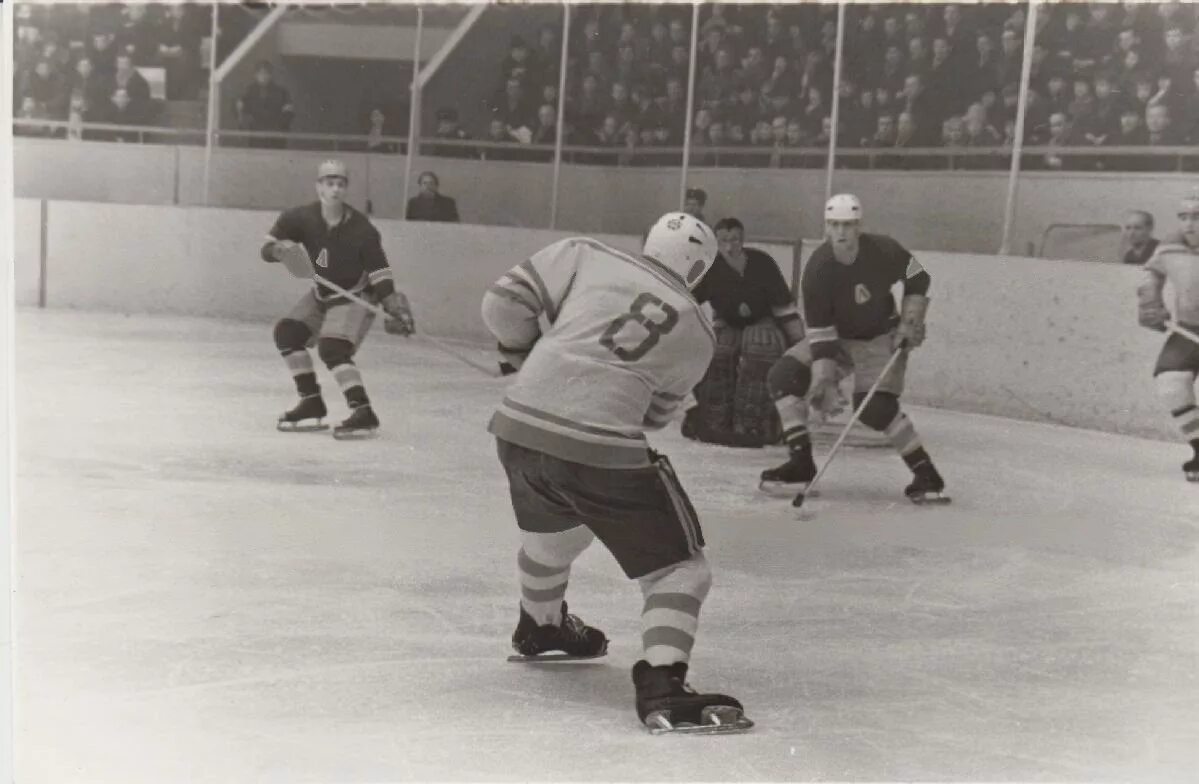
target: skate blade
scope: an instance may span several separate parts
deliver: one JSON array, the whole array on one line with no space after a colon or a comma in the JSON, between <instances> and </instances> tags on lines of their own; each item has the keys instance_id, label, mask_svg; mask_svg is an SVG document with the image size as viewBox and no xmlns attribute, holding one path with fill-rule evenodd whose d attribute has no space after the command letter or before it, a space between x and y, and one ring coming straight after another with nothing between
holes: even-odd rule
<instances>
[{"instance_id":1,"label":"skate blade","mask_svg":"<svg viewBox=\"0 0 1199 784\"><path fill-rule=\"evenodd\" d=\"M917 505L933 505L938 506L951 504L952 499L942 493L930 493L928 494L918 495L909 497L912 502Z\"/></svg>"},{"instance_id":2,"label":"skate blade","mask_svg":"<svg viewBox=\"0 0 1199 784\"><path fill-rule=\"evenodd\" d=\"M702 724L681 723L673 725L664 711L655 712L646 717L646 724L651 735L682 734L697 735L733 734L746 732L754 726L754 722L747 718L741 710L728 706L710 706L702 709Z\"/></svg>"},{"instance_id":3,"label":"skate blade","mask_svg":"<svg viewBox=\"0 0 1199 784\"><path fill-rule=\"evenodd\" d=\"M281 432L306 433L307 432L321 432L329 429L329 425L319 421L306 424L299 423L277 422L277 430Z\"/></svg>"},{"instance_id":4,"label":"skate blade","mask_svg":"<svg viewBox=\"0 0 1199 784\"><path fill-rule=\"evenodd\" d=\"M334 440L365 440L373 438L377 436L377 429L367 429L339 430L335 429L333 433Z\"/></svg>"},{"instance_id":5,"label":"skate blade","mask_svg":"<svg viewBox=\"0 0 1199 784\"><path fill-rule=\"evenodd\" d=\"M776 498L792 498L798 493L803 492L806 497L819 497L819 489L810 493L807 490L808 483L785 483L765 481L760 481L759 486L759 490L769 497Z\"/></svg>"},{"instance_id":6,"label":"skate blade","mask_svg":"<svg viewBox=\"0 0 1199 784\"><path fill-rule=\"evenodd\" d=\"M607 652L606 650L597 654L586 656L581 656L563 653L551 653L525 656L527 655L515 654L507 657L507 662L522 663L547 662L566 662L589 661L604 657Z\"/></svg>"}]
</instances>

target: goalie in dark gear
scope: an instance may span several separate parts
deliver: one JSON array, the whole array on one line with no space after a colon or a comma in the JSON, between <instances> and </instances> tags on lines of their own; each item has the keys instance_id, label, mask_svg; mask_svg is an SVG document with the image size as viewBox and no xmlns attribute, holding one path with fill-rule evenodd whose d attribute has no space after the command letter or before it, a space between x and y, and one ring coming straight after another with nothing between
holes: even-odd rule
<instances>
[{"instance_id":1,"label":"goalie in dark gear","mask_svg":"<svg viewBox=\"0 0 1199 784\"><path fill-rule=\"evenodd\" d=\"M773 257L761 250L743 247L744 226L737 218L725 218L714 226L721 252L709 273L695 290L697 300L712 307L717 341L715 355L703 380L695 389L696 406L689 411L683 425L683 435L703 441L734 446L759 447L780 442L781 428L766 378L772 366L787 349L803 339L803 327L790 290Z\"/></svg>"}]
</instances>

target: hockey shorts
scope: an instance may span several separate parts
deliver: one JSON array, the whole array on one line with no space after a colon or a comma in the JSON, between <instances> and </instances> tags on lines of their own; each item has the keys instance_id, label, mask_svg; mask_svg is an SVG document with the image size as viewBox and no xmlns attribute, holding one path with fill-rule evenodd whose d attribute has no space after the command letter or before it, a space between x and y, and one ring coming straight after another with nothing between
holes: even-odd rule
<instances>
[{"instance_id":1,"label":"hockey shorts","mask_svg":"<svg viewBox=\"0 0 1199 784\"><path fill-rule=\"evenodd\" d=\"M1171 333L1166 340L1158 357L1154 370L1154 376L1166 372L1179 371L1199 374L1199 344L1182 335Z\"/></svg>"},{"instance_id":2,"label":"hockey shorts","mask_svg":"<svg viewBox=\"0 0 1199 784\"><path fill-rule=\"evenodd\" d=\"M373 312L360 304L352 301L338 300L328 303L318 300L314 291L309 290L290 311L286 317L304 323L309 329L312 336L310 344L314 344L319 337L343 339L349 342L356 348L361 344L372 324L375 316ZM371 302L373 297L369 294L363 294L364 299Z\"/></svg>"},{"instance_id":3,"label":"hockey shorts","mask_svg":"<svg viewBox=\"0 0 1199 784\"><path fill-rule=\"evenodd\" d=\"M851 374L854 376L854 394L865 394L874 384L892 355L893 331L868 340L839 339L838 351L835 359L838 369L838 378L844 378ZM900 396L904 387L907 359L907 351L896 360L877 391ZM809 345L806 339L787 350L786 354L811 367L812 359Z\"/></svg>"},{"instance_id":4,"label":"hockey shorts","mask_svg":"<svg viewBox=\"0 0 1199 784\"><path fill-rule=\"evenodd\" d=\"M525 531L550 534L585 524L610 551L628 578L634 579L688 559L705 546L697 515L666 458L652 453L649 468L615 469L587 466L497 439L497 453L509 480L510 495L518 526Z\"/></svg>"}]
</instances>

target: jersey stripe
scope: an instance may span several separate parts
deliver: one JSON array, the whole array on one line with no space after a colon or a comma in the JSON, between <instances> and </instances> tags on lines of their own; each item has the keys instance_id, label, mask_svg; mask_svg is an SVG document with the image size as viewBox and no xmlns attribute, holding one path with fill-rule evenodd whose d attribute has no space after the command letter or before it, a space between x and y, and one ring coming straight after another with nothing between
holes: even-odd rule
<instances>
[{"instance_id":1,"label":"jersey stripe","mask_svg":"<svg viewBox=\"0 0 1199 784\"><path fill-rule=\"evenodd\" d=\"M540 274L531 262L527 260L515 268L514 273L518 271L528 276L529 280L535 287L543 309L550 323L556 322L558 313L557 306L549 295L548 289Z\"/></svg>"}]
</instances>

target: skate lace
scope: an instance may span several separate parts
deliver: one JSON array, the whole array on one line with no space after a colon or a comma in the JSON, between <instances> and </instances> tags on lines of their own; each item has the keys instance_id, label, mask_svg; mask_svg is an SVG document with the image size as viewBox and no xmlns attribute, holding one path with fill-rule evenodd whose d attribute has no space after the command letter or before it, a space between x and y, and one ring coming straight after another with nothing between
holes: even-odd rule
<instances>
[{"instance_id":1,"label":"skate lace","mask_svg":"<svg viewBox=\"0 0 1199 784\"><path fill-rule=\"evenodd\" d=\"M563 618L563 622L561 628L564 634L571 639L579 641L586 641L587 637L586 633L588 628L584 622L577 616L572 614L566 614Z\"/></svg>"}]
</instances>

